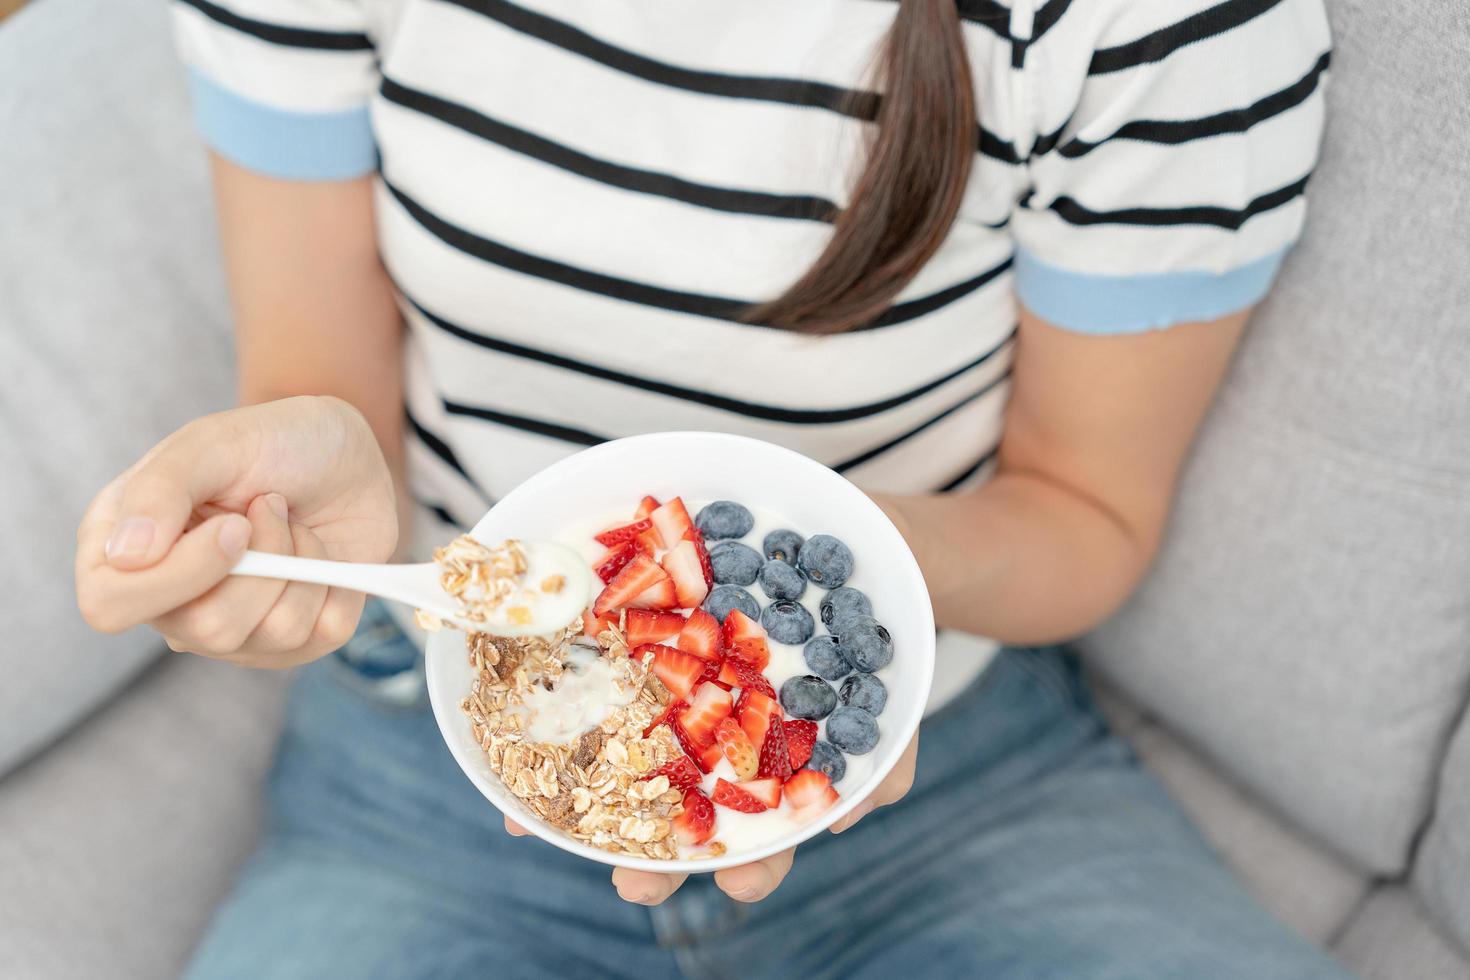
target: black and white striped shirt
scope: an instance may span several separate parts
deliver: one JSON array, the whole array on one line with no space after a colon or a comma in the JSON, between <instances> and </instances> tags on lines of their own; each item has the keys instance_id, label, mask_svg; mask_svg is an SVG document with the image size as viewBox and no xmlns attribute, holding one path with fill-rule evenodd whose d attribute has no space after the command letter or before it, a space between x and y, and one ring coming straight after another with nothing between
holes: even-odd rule
<instances>
[{"instance_id":1,"label":"black and white striped shirt","mask_svg":"<svg viewBox=\"0 0 1470 980\"><path fill-rule=\"evenodd\" d=\"M976 85L980 132L968 195L948 241L887 313L869 328L821 340L738 322L742 306L777 295L821 252L855 171L875 104L869 70L898 5L890 0L177 0L176 19L203 135L215 150L243 166L283 178L332 180L377 173L379 243L411 329L408 358L412 485L421 503L458 522L473 522L492 500L559 456L609 438L662 429L723 429L790 445L872 489L913 492L959 488L983 478L1000 432L1018 300L1057 325L1094 334L1139 331L1225 315L1259 300L1304 221L1304 187L1317 155L1330 38L1320 0L957 0Z\"/></svg>"}]
</instances>

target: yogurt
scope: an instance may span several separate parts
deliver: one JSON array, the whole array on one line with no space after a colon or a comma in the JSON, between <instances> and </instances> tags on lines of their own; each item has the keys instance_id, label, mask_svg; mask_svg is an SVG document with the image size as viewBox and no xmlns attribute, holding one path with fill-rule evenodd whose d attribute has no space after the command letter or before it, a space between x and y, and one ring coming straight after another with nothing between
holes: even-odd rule
<instances>
[{"instance_id":1,"label":"yogurt","mask_svg":"<svg viewBox=\"0 0 1470 980\"><path fill-rule=\"evenodd\" d=\"M566 669L553 689L535 685L515 712L527 716L526 732L533 742L569 744L583 733L599 726L613 711L630 703L636 692L631 689L620 691L612 667L595 646L574 644L565 656Z\"/></svg>"}]
</instances>

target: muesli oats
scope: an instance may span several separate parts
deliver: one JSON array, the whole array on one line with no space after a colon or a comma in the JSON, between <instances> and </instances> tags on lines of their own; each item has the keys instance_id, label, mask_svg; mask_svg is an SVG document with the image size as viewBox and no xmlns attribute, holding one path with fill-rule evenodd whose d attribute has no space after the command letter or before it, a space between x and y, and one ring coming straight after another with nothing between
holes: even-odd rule
<instances>
[{"instance_id":1,"label":"muesli oats","mask_svg":"<svg viewBox=\"0 0 1470 980\"><path fill-rule=\"evenodd\" d=\"M461 535L446 545L435 550L432 557L441 568L440 587L458 602L459 618L469 623L485 623L504 600L517 591L527 567L526 555L519 541L509 540L495 546L488 546L468 535ZM417 609L414 617L422 628L432 631L443 627L446 622L439 617ZM529 608L518 606L506 610L511 622L520 625L530 624L532 616Z\"/></svg>"}]
</instances>

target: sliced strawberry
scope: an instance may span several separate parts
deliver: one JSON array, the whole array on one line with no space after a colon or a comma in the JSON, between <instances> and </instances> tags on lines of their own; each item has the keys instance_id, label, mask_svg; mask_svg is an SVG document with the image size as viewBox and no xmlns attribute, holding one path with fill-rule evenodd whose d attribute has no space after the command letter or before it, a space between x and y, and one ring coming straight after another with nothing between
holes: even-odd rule
<instances>
[{"instance_id":1,"label":"sliced strawberry","mask_svg":"<svg viewBox=\"0 0 1470 980\"><path fill-rule=\"evenodd\" d=\"M758 757L755 747L735 719L727 717L719 723L715 731L715 738L721 749L740 779L748 779L757 775Z\"/></svg>"},{"instance_id":2,"label":"sliced strawberry","mask_svg":"<svg viewBox=\"0 0 1470 980\"><path fill-rule=\"evenodd\" d=\"M830 778L826 774L815 770L803 769L797 771L784 783L783 790L784 799L797 811L797 816L803 818L813 816L825 810L840 799L839 795L832 786Z\"/></svg>"},{"instance_id":3,"label":"sliced strawberry","mask_svg":"<svg viewBox=\"0 0 1470 980\"><path fill-rule=\"evenodd\" d=\"M629 603L630 607L663 610L671 610L680 607L675 585L670 578L666 577L640 593Z\"/></svg>"},{"instance_id":4,"label":"sliced strawberry","mask_svg":"<svg viewBox=\"0 0 1470 980\"><path fill-rule=\"evenodd\" d=\"M748 813L759 813L768 809L767 804L746 790L720 778L717 782L711 796L713 803L735 810Z\"/></svg>"},{"instance_id":5,"label":"sliced strawberry","mask_svg":"<svg viewBox=\"0 0 1470 980\"><path fill-rule=\"evenodd\" d=\"M788 743L791 769L800 770L810 758L817 734L817 723L810 720L786 720L784 724L784 732Z\"/></svg>"},{"instance_id":6,"label":"sliced strawberry","mask_svg":"<svg viewBox=\"0 0 1470 980\"><path fill-rule=\"evenodd\" d=\"M731 659L731 667L736 679L736 685L744 691L751 691L760 693L771 699L776 698L776 693L773 687L757 667L750 662L737 657Z\"/></svg>"},{"instance_id":7,"label":"sliced strawberry","mask_svg":"<svg viewBox=\"0 0 1470 980\"><path fill-rule=\"evenodd\" d=\"M650 644L638 648L635 652L640 659L649 651L653 651L652 671L666 687L678 697L686 699L690 698L704 668L704 662L693 656L668 646Z\"/></svg>"},{"instance_id":8,"label":"sliced strawberry","mask_svg":"<svg viewBox=\"0 0 1470 980\"><path fill-rule=\"evenodd\" d=\"M678 648L708 661L718 661L722 659L723 646L720 623L711 613L699 608L693 608L676 641Z\"/></svg>"},{"instance_id":9,"label":"sliced strawberry","mask_svg":"<svg viewBox=\"0 0 1470 980\"><path fill-rule=\"evenodd\" d=\"M677 635L684 629L685 619L677 613L660 612L640 609L629 609L626 619L626 639L629 646L635 648L645 644L658 643Z\"/></svg>"},{"instance_id":10,"label":"sliced strawberry","mask_svg":"<svg viewBox=\"0 0 1470 980\"><path fill-rule=\"evenodd\" d=\"M626 605L659 581L668 581L667 573L655 562L647 556L635 553L628 562L607 584L595 601L593 611L595 615L601 616L616 608Z\"/></svg>"},{"instance_id":11,"label":"sliced strawberry","mask_svg":"<svg viewBox=\"0 0 1470 980\"><path fill-rule=\"evenodd\" d=\"M720 672L717 676L717 682L723 684L728 687L739 687L739 680L734 663L738 661L738 658L726 658L722 663Z\"/></svg>"},{"instance_id":12,"label":"sliced strawberry","mask_svg":"<svg viewBox=\"0 0 1470 980\"><path fill-rule=\"evenodd\" d=\"M651 496L644 496L635 514L635 520L641 520L650 516L660 505L659 501L655 498Z\"/></svg>"},{"instance_id":13,"label":"sliced strawberry","mask_svg":"<svg viewBox=\"0 0 1470 980\"><path fill-rule=\"evenodd\" d=\"M781 708L774 699L757 690L742 691L740 700L735 710L739 724L750 740L753 746L759 751L763 748L772 719L781 717Z\"/></svg>"},{"instance_id":14,"label":"sliced strawberry","mask_svg":"<svg viewBox=\"0 0 1470 980\"><path fill-rule=\"evenodd\" d=\"M783 781L792 773L791 753L786 734L786 722L778 715L771 718L764 742L761 747L757 773L758 777L772 777Z\"/></svg>"},{"instance_id":15,"label":"sliced strawberry","mask_svg":"<svg viewBox=\"0 0 1470 980\"><path fill-rule=\"evenodd\" d=\"M675 497L654 510L649 516L661 539L662 547L670 549L685 538L687 532L694 526L680 497Z\"/></svg>"},{"instance_id":16,"label":"sliced strawberry","mask_svg":"<svg viewBox=\"0 0 1470 980\"><path fill-rule=\"evenodd\" d=\"M729 692L713 684L700 684L689 706L678 716L679 724L694 742L701 747L711 744L714 740L716 727L731 714L732 700Z\"/></svg>"},{"instance_id":17,"label":"sliced strawberry","mask_svg":"<svg viewBox=\"0 0 1470 980\"><path fill-rule=\"evenodd\" d=\"M642 778L646 781L661 775L665 776L669 779L670 785L681 790L687 790L699 784L703 778L699 769L689 757L684 755L679 755Z\"/></svg>"},{"instance_id":18,"label":"sliced strawberry","mask_svg":"<svg viewBox=\"0 0 1470 980\"><path fill-rule=\"evenodd\" d=\"M697 608L710 590L704 579L695 545L692 541L684 540L676 543L662 558L662 566L674 582L678 603L681 608Z\"/></svg>"},{"instance_id":19,"label":"sliced strawberry","mask_svg":"<svg viewBox=\"0 0 1470 980\"><path fill-rule=\"evenodd\" d=\"M681 844L692 847L703 844L713 836L715 820L715 812L711 801L697 789L691 788L685 792L683 803L683 811L671 821L674 834Z\"/></svg>"},{"instance_id":20,"label":"sliced strawberry","mask_svg":"<svg viewBox=\"0 0 1470 980\"><path fill-rule=\"evenodd\" d=\"M652 557L662 545L656 528L651 527L639 535L633 543L640 552Z\"/></svg>"},{"instance_id":21,"label":"sliced strawberry","mask_svg":"<svg viewBox=\"0 0 1470 980\"><path fill-rule=\"evenodd\" d=\"M611 549L598 559L594 566L595 571L601 580L607 583L613 578L639 554L639 548L631 542Z\"/></svg>"},{"instance_id":22,"label":"sliced strawberry","mask_svg":"<svg viewBox=\"0 0 1470 980\"><path fill-rule=\"evenodd\" d=\"M765 632L761 626L738 609L732 609L725 617L722 634L727 655L741 658L755 665L758 669L763 670L769 662L770 655Z\"/></svg>"},{"instance_id":23,"label":"sliced strawberry","mask_svg":"<svg viewBox=\"0 0 1470 980\"><path fill-rule=\"evenodd\" d=\"M723 753L719 745L712 740L707 744L696 744L690 735L686 732L681 724L675 721L672 728L681 747L701 771L707 773L713 770L723 757Z\"/></svg>"},{"instance_id":24,"label":"sliced strawberry","mask_svg":"<svg viewBox=\"0 0 1470 980\"><path fill-rule=\"evenodd\" d=\"M589 608L583 612L584 634L595 638L611 626L617 623L617 615L595 616Z\"/></svg>"},{"instance_id":25,"label":"sliced strawberry","mask_svg":"<svg viewBox=\"0 0 1470 980\"><path fill-rule=\"evenodd\" d=\"M707 589L713 589L714 583L712 565L702 533L697 526L692 526L685 539L691 541L695 546Z\"/></svg>"},{"instance_id":26,"label":"sliced strawberry","mask_svg":"<svg viewBox=\"0 0 1470 980\"><path fill-rule=\"evenodd\" d=\"M760 778L740 783L738 788L760 801L767 809L776 809L780 804L783 788L783 780L779 778ZM717 797L714 802L720 802Z\"/></svg>"},{"instance_id":27,"label":"sliced strawberry","mask_svg":"<svg viewBox=\"0 0 1470 980\"><path fill-rule=\"evenodd\" d=\"M648 738L657 727L676 718L678 714L688 706L683 699L673 698L665 708L649 725L643 732L643 738Z\"/></svg>"},{"instance_id":28,"label":"sliced strawberry","mask_svg":"<svg viewBox=\"0 0 1470 980\"><path fill-rule=\"evenodd\" d=\"M705 661L705 668L701 676L701 681L711 683L727 691L732 687L720 681L720 677L724 663L723 659Z\"/></svg>"},{"instance_id":29,"label":"sliced strawberry","mask_svg":"<svg viewBox=\"0 0 1470 980\"><path fill-rule=\"evenodd\" d=\"M594 536L595 540L610 548L617 547L634 541L643 532L652 527L652 521L645 518L626 525L611 528Z\"/></svg>"}]
</instances>

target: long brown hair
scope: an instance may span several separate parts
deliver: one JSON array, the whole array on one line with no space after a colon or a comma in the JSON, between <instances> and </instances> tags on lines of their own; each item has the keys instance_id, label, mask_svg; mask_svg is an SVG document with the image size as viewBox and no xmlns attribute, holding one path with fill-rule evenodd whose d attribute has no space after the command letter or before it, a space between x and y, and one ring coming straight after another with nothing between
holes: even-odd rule
<instances>
[{"instance_id":1,"label":"long brown hair","mask_svg":"<svg viewBox=\"0 0 1470 980\"><path fill-rule=\"evenodd\" d=\"M746 321L811 333L835 333L862 326L879 316L941 246L959 211L976 148L976 111L971 76L955 0L901 0L894 23L879 53L877 73L885 85L865 166L855 183L848 206L836 217L833 237L811 267L780 297L747 310Z\"/></svg>"}]
</instances>

